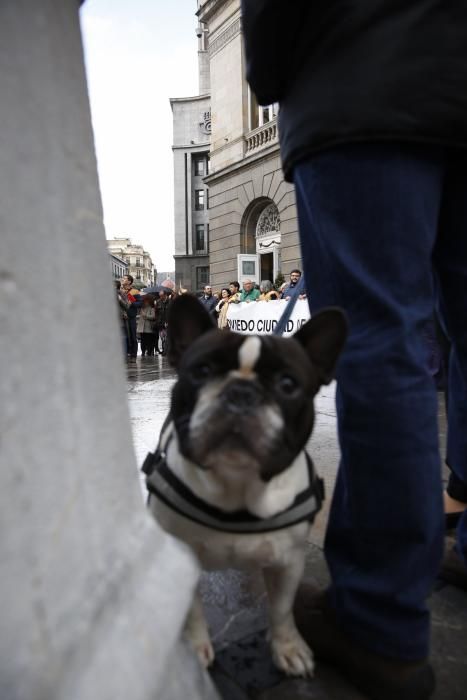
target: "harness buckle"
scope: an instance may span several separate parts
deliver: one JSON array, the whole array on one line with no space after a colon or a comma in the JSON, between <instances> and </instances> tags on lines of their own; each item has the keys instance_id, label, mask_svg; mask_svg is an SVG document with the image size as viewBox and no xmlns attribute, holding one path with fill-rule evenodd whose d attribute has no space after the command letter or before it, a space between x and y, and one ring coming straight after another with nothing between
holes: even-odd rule
<instances>
[{"instance_id":1,"label":"harness buckle","mask_svg":"<svg viewBox=\"0 0 467 700\"><path fill-rule=\"evenodd\" d=\"M147 476L150 476L157 468L160 464L164 462L166 457L165 452L163 452L157 448L154 453L150 452L147 455L141 467L141 471Z\"/></svg>"}]
</instances>

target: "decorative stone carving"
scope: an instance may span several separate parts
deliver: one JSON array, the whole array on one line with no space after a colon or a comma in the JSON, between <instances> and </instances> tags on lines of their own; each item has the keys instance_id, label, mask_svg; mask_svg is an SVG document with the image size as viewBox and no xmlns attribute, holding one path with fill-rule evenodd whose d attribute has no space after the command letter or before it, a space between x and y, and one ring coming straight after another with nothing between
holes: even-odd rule
<instances>
[{"instance_id":1,"label":"decorative stone carving","mask_svg":"<svg viewBox=\"0 0 467 700\"><path fill-rule=\"evenodd\" d=\"M280 234L280 217L279 212L275 204L271 203L262 211L259 217L256 228L256 238L258 239L267 237L276 234Z\"/></svg>"},{"instance_id":2,"label":"decorative stone carving","mask_svg":"<svg viewBox=\"0 0 467 700\"><path fill-rule=\"evenodd\" d=\"M240 19L237 19L210 44L209 48L209 52L211 57L216 53L222 49L228 42L240 33L241 29L241 24Z\"/></svg>"},{"instance_id":3,"label":"decorative stone carving","mask_svg":"<svg viewBox=\"0 0 467 700\"><path fill-rule=\"evenodd\" d=\"M199 122L200 126L200 130L204 133L210 135L211 133L211 112L210 110L203 113L201 121Z\"/></svg>"}]
</instances>

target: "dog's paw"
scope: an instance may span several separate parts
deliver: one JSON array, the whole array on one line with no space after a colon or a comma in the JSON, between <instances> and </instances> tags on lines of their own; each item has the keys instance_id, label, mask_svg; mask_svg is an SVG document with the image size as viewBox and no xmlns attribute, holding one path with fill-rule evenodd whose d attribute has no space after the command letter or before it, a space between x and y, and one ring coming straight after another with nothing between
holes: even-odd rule
<instances>
[{"instance_id":1,"label":"dog's paw","mask_svg":"<svg viewBox=\"0 0 467 700\"><path fill-rule=\"evenodd\" d=\"M215 654L210 639L203 636L193 636L188 634L187 637L201 664L204 668L208 668L213 663Z\"/></svg>"},{"instance_id":2,"label":"dog's paw","mask_svg":"<svg viewBox=\"0 0 467 700\"><path fill-rule=\"evenodd\" d=\"M287 675L292 676L310 677L314 675L314 668L313 653L297 631L292 634L278 638L272 639L271 643L274 662L277 667Z\"/></svg>"}]
</instances>

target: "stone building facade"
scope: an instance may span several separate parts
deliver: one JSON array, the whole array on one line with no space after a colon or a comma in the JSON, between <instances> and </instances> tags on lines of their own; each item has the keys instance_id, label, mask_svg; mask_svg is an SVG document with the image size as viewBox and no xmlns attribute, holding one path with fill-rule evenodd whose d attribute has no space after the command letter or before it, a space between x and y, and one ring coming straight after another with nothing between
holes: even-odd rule
<instances>
[{"instance_id":1,"label":"stone building facade","mask_svg":"<svg viewBox=\"0 0 467 700\"><path fill-rule=\"evenodd\" d=\"M109 256L111 269L112 278L119 280L128 273L129 264L123 259L114 254L109 252Z\"/></svg>"},{"instance_id":2,"label":"stone building facade","mask_svg":"<svg viewBox=\"0 0 467 700\"><path fill-rule=\"evenodd\" d=\"M143 246L138 244L133 244L130 238L123 237L107 240L107 244L109 252L125 261L128 266L126 274L132 275L135 281L147 286L151 286L154 282L155 278L155 271L150 254L144 250Z\"/></svg>"},{"instance_id":3,"label":"stone building facade","mask_svg":"<svg viewBox=\"0 0 467 700\"><path fill-rule=\"evenodd\" d=\"M210 236L209 247L210 281L217 289L234 279L252 278L257 282L267 278L274 282L280 273L287 275L290 270L301 265L296 206L293 186L284 181L281 168L277 128L277 105L259 107L245 79L245 63L240 12L240 0L198 0L198 18L208 50L210 82L212 127L210 153L210 171L204 182L209 188L209 218Z\"/></svg>"},{"instance_id":4,"label":"stone building facade","mask_svg":"<svg viewBox=\"0 0 467 700\"><path fill-rule=\"evenodd\" d=\"M175 284L193 292L198 291L209 281L209 192L204 180L208 173L209 165L210 129L210 105L209 94L184 98L174 98L170 100L173 114L174 193L175 267Z\"/></svg>"}]
</instances>

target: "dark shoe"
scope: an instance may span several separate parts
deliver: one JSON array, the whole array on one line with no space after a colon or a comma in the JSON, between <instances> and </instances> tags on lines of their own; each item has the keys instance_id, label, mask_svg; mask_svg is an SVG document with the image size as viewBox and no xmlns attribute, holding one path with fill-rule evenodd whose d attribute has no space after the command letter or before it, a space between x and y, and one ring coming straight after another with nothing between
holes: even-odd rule
<instances>
[{"instance_id":1,"label":"dark shoe","mask_svg":"<svg viewBox=\"0 0 467 700\"><path fill-rule=\"evenodd\" d=\"M445 582L467 591L467 567L462 558L453 547L445 552L441 565L440 572L438 578Z\"/></svg>"},{"instance_id":2,"label":"dark shoe","mask_svg":"<svg viewBox=\"0 0 467 700\"><path fill-rule=\"evenodd\" d=\"M430 664L425 660L413 662L386 658L366 650L347 637L338 625L333 611L327 601L326 594L307 584L302 584L297 594L294 609L296 623L300 632L309 645L317 659L331 664L339 670L364 694L373 700L427 700L433 694L435 687L435 677Z\"/></svg>"}]
</instances>

